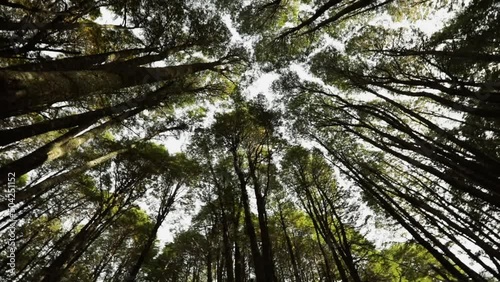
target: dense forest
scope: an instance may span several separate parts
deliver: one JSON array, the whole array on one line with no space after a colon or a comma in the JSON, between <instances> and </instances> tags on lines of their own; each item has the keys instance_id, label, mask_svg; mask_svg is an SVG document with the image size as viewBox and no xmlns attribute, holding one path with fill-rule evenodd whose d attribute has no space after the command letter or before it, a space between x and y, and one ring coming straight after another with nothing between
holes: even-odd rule
<instances>
[{"instance_id":1,"label":"dense forest","mask_svg":"<svg viewBox=\"0 0 500 282\"><path fill-rule=\"evenodd\" d=\"M305 282L500 281L500 0L167 0L0 0L0 262L0 281L221 282Z\"/></svg>"}]
</instances>

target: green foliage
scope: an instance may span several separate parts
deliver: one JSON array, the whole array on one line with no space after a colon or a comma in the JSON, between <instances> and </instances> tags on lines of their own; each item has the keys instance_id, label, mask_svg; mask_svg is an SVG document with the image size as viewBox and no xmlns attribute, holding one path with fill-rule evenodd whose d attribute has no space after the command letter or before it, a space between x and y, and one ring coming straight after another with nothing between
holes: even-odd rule
<instances>
[{"instance_id":1,"label":"green foliage","mask_svg":"<svg viewBox=\"0 0 500 282\"><path fill-rule=\"evenodd\" d=\"M367 278L379 281L442 281L445 279L438 273L446 273L445 269L439 269L439 264L432 255L420 246L410 242L398 243L393 245L374 256L374 260L370 262L370 266L366 269L370 272L365 274Z\"/></svg>"},{"instance_id":2,"label":"green foliage","mask_svg":"<svg viewBox=\"0 0 500 282\"><path fill-rule=\"evenodd\" d=\"M17 172L15 208L2 199L0 211L14 211L18 221L1 220L0 235L7 237L15 224L16 236L16 274L7 278L9 258L2 252L1 280L30 281L229 281L356 281L493 281L500 279L500 232L498 180L500 176L499 0L413 0L261 0L257 1L107 0L101 1L0 1L0 174ZM252 93L253 82L270 74L277 78L268 93ZM122 22L111 26L95 22L106 10ZM169 142L188 139L188 149L173 153ZM430 32L420 25L425 22L444 27ZM378 230L395 234L381 239ZM165 243L166 227L173 239ZM398 234L411 239L402 243ZM0 248L8 251L8 239Z\"/></svg>"}]
</instances>

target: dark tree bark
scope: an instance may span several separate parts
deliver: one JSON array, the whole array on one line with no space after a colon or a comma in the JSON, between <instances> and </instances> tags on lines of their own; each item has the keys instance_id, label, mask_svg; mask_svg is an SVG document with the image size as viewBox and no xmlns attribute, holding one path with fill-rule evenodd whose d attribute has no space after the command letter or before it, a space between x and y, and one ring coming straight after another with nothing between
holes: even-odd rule
<instances>
[{"instance_id":1,"label":"dark tree bark","mask_svg":"<svg viewBox=\"0 0 500 282\"><path fill-rule=\"evenodd\" d=\"M7 70L27 72L52 71L75 71L89 69L96 66L99 66L107 61L109 63L123 60L130 56L153 51L153 49L147 48L136 48L132 49L128 49L108 52L83 56L78 56L48 61L9 66L1 69Z\"/></svg>"},{"instance_id":2,"label":"dark tree bark","mask_svg":"<svg viewBox=\"0 0 500 282\"><path fill-rule=\"evenodd\" d=\"M136 281L137 276L149 253L157 237L157 233L167 216L171 210L172 206L183 183L179 181L174 187L164 188L164 191L162 193L160 206L157 212L156 220L154 225L149 235L147 240L142 248L139 256L131 268L126 278L126 281Z\"/></svg>"},{"instance_id":3,"label":"dark tree bark","mask_svg":"<svg viewBox=\"0 0 500 282\"><path fill-rule=\"evenodd\" d=\"M65 134L51 142L50 142L29 154L0 168L0 175L5 175L9 172L13 172L17 175L22 175L46 163L62 157L79 147L80 145L114 125L142 111L142 108L136 108L114 119L108 121L96 127L89 130L77 137L75 136L78 134L89 128L94 122L94 120L90 120L85 126L81 126L71 130ZM2 178L0 181L0 185L5 184L7 180Z\"/></svg>"},{"instance_id":4,"label":"dark tree bark","mask_svg":"<svg viewBox=\"0 0 500 282\"><path fill-rule=\"evenodd\" d=\"M81 166L72 169L68 171L58 175L48 178L37 184L26 188L16 193L16 203L24 201L26 205L27 204L33 201L40 196L59 184L69 179L71 179L82 173L108 161L112 159L118 155L129 150L127 149L123 149L114 151L93 160L87 162ZM0 211L8 209L8 201L0 202Z\"/></svg>"},{"instance_id":5,"label":"dark tree bark","mask_svg":"<svg viewBox=\"0 0 500 282\"><path fill-rule=\"evenodd\" d=\"M244 214L245 229L246 233L249 238L250 242L250 246L252 257L252 261L254 265L257 282L269 282L265 280L265 274L262 263L261 254L258 246L257 237L255 231L255 227L253 226L248 194L246 188L247 190L247 180L241 168L240 164L240 160L237 153L236 148L233 148L231 152L233 157L233 166L238 178L240 188L241 198Z\"/></svg>"},{"instance_id":6,"label":"dark tree bark","mask_svg":"<svg viewBox=\"0 0 500 282\"><path fill-rule=\"evenodd\" d=\"M299 268L297 262L296 256L292 242L287 230L287 228L283 214L281 207L279 210L280 221L283 231L289 255L290 255L290 262L291 260L293 274L296 282L300 282L302 281Z\"/></svg>"},{"instance_id":7,"label":"dark tree bark","mask_svg":"<svg viewBox=\"0 0 500 282\"><path fill-rule=\"evenodd\" d=\"M59 72L55 71L47 72L24 72L5 70L0 70L0 93L2 93L0 109L4 117L17 114L17 112L30 112L50 105L57 102L75 100L94 93L99 93L162 81L172 81L201 71L212 70L225 63L222 60L208 63L197 63L186 65L158 68L129 67L119 66L104 70L90 70Z\"/></svg>"}]
</instances>

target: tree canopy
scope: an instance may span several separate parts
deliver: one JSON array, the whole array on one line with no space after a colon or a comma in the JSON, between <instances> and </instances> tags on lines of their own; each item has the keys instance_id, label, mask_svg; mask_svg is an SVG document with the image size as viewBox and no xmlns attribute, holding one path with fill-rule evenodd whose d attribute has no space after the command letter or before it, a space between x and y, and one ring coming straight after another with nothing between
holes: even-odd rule
<instances>
[{"instance_id":1,"label":"tree canopy","mask_svg":"<svg viewBox=\"0 0 500 282\"><path fill-rule=\"evenodd\" d=\"M33 281L256 282L474 281L500 282L500 0L260 0L256 1L118 0L0 0L0 237L0 278L7 281Z\"/></svg>"}]
</instances>

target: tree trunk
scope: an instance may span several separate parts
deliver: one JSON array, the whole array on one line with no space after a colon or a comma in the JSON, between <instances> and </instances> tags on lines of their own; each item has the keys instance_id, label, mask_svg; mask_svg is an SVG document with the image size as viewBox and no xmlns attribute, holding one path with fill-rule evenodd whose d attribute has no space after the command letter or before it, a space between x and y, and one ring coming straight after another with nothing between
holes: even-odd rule
<instances>
[{"instance_id":1,"label":"tree trunk","mask_svg":"<svg viewBox=\"0 0 500 282\"><path fill-rule=\"evenodd\" d=\"M106 219L111 210L111 206L105 210L100 212L82 228L78 234L72 239L61 253L51 262L50 266L45 269L41 282L56 282L60 281L66 270L68 268L79 258L88 247L104 230L111 222L112 218L116 217L116 213L113 217Z\"/></svg>"},{"instance_id":2,"label":"tree trunk","mask_svg":"<svg viewBox=\"0 0 500 282\"><path fill-rule=\"evenodd\" d=\"M34 200L31 198L37 198L57 185L69 179L71 179L78 175L79 175L86 171L110 160L117 156L117 155L125 152L130 149L122 149L120 150L114 151L93 160L87 162L83 165L79 167L73 169L66 172L44 180L36 185L26 188L16 193L16 202L19 202L27 200ZM0 203L0 211L6 210L8 207L8 201L4 201Z\"/></svg>"},{"instance_id":3,"label":"tree trunk","mask_svg":"<svg viewBox=\"0 0 500 282\"><path fill-rule=\"evenodd\" d=\"M217 262L217 271L216 276L217 282L219 281L223 281L223 268L224 270L223 261L223 256L218 251Z\"/></svg>"},{"instance_id":4,"label":"tree trunk","mask_svg":"<svg viewBox=\"0 0 500 282\"><path fill-rule=\"evenodd\" d=\"M213 282L212 265L212 253L213 252L209 251L206 258L207 276L207 282Z\"/></svg>"},{"instance_id":5,"label":"tree trunk","mask_svg":"<svg viewBox=\"0 0 500 282\"><path fill-rule=\"evenodd\" d=\"M76 100L94 93L98 93L157 82L174 80L198 72L206 70L212 70L217 66L223 64L219 61L205 63L199 63L159 68L130 67L118 66L104 70L88 70L60 72L56 71L46 72L24 72L5 70L0 70L0 110L5 115L14 114L18 111L25 112L42 108L58 102Z\"/></svg>"},{"instance_id":6,"label":"tree trunk","mask_svg":"<svg viewBox=\"0 0 500 282\"><path fill-rule=\"evenodd\" d=\"M236 282L240 281L244 281L245 274L244 267L244 263L243 258L241 253L240 248L238 244L235 239L234 246L234 250L235 272L235 280Z\"/></svg>"},{"instance_id":7,"label":"tree trunk","mask_svg":"<svg viewBox=\"0 0 500 282\"><path fill-rule=\"evenodd\" d=\"M40 166L46 162L66 154L64 145L70 141L78 134L90 127L93 122L93 120L84 125L71 130L59 137L29 154L0 168L0 175L7 175L7 173L14 173L17 175L22 175ZM7 179L5 176L0 179L0 186L6 183Z\"/></svg>"},{"instance_id":8,"label":"tree trunk","mask_svg":"<svg viewBox=\"0 0 500 282\"><path fill-rule=\"evenodd\" d=\"M136 48L134 49L129 49L96 54L58 59L50 61L24 64L10 66L2 69L7 70L28 72L51 71L74 71L88 69L94 66L98 66L108 61L114 62L130 56L152 51L152 49L146 48Z\"/></svg>"},{"instance_id":9,"label":"tree trunk","mask_svg":"<svg viewBox=\"0 0 500 282\"><path fill-rule=\"evenodd\" d=\"M146 259L146 258L150 251L156 239L157 233L164 219L164 217L162 218L157 218L157 221L154 226L150 233L146 242L142 248L139 257L134 264L125 279L125 281L136 281L137 276L140 270Z\"/></svg>"},{"instance_id":10,"label":"tree trunk","mask_svg":"<svg viewBox=\"0 0 500 282\"><path fill-rule=\"evenodd\" d=\"M385 194L384 189L381 189L378 184L369 179L362 173L349 161L343 156L337 154L329 148L325 146L329 153L334 156L347 167L344 172L352 177L368 194L372 195L379 205L404 227L413 237L416 241L428 250L443 266L452 275L461 281L468 281L467 277L463 272L458 270L450 261L451 260L458 266L468 275L476 281L484 281L484 279L471 269L455 256L452 252L413 217L410 215L393 200L389 196ZM444 255L435 248L438 247L444 254ZM429 242L424 238L426 237L432 242Z\"/></svg>"},{"instance_id":11,"label":"tree trunk","mask_svg":"<svg viewBox=\"0 0 500 282\"><path fill-rule=\"evenodd\" d=\"M232 149L233 161L233 166L238 177L240 189L242 205L243 206L244 214L245 230L250 242L250 248L252 256L252 261L255 269L255 273L257 282L269 282L264 278L266 277L262 260L261 254L258 245L257 238L253 224L252 219L252 214L250 208L248 193L247 194L246 187L247 182L243 172L240 166L236 149Z\"/></svg>"},{"instance_id":12,"label":"tree trunk","mask_svg":"<svg viewBox=\"0 0 500 282\"><path fill-rule=\"evenodd\" d=\"M130 270L126 281L136 281L136 278L150 251L156 239L157 234L159 229L170 211L181 185L180 181L179 183L175 184L175 187L171 186L167 188L165 187L161 187L163 188L160 206L156 217L156 221L154 226L149 235L147 240L142 249L140 255Z\"/></svg>"},{"instance_id":13,"label":"tree trunk","mask_svg":"<svg viewBox=\"0 0 500 282\"><path fill-rule=\"evenodd\" d=\"M262 251L261 257L263 262L263 270L265 273L265 282L276 282L277 278L275 273L273 256L272 249L272 245L267 224L267 215L265 205L265 198L261 194L256 192L257 207L260 231L261 235Z\"/></svg>"},{"instance_id":14,"label":"tree trunk","mask_svg":"<svg viewBox=\"0 0 500 282\"><path fill-rule=\"evenodd\" d=\"M70 23L62 22L53 23L49 22L16 22L1 20L0 23L0 30L18 31L33 30L69 30L73 29L89 27L93 27L107 29L132 29L127 27L118 25L106 24L100 24L93 22L74 22Z\"/></svg>"},{"instance_id":15,"label":"tree trunk","mask_svg":"<svg viewBox=\"0 0 500 282\"><path fill-rule=\"evenodd\" d=\"M38 123L18 127L10 129L0 130L0 145L6 145L31 137L52 131L71 128L77 126L84 126L90 119L96 122L100 119L107 116L118 115L139 105L142 99L146 99L145 97L135 98L117 105L83 113L40 122Z\"/></svg>"},{"instance_id":16,"label":"tree trunk","mask_svg":"<svg viewBox=\"0 0 500 282\"><path fill-rule=\"evenodd\" d=\"M284 218L283 213L281 207L279 207L279 212L280 220L283 231L285 238L286 243L292 266L293 273L296 282L301 282L302 280L301 279L300 272L295 255L294 249L289 235L287 231L287 227Z\"/></svg>"},{"instance_id":17,"label":"tree trunk","mask_svg":"<svg viewBox=\"0 0 500 282\"><path fill-rule=\"evenodd\" d=\"M276 282L277 279L274 266L274 262L272 249L272 245L270 237L267 219L266 203L266 199L259 181L256 170L256 164L250 153L247 153L247 157L249 166L249 173L251 177L255 194L258 214L259 225L261 238L262 248L261 259L262 257L263 270L265 277L265 282ZM266 187L267 189L270 187Z\"/></svg>"},{"instance_id":18,"label":"tree trunk","mask_svg":"<svg viewBox=\"0 0 500 282\"><path fill-rule=\"evenodd\" d=\"M229 236L229 230L228 221L226 217L225 211L222 211L223 239L223 247L225 259L226 269L227 278L226 282L234 282L233 264L232 255L231 244Z\"/></svg>"},{"instance_id":19,"label":"tree trunk","mask_svg":"<svg viewBox=\"0 0 500 282\"><path fill-rule=\"evenodd\" d=\"M71 130L62 136L47 144L27 155L0 168L0 175L6 175L10 172L14 172L17 175L22 175L46 163L62 157L76 149L81 145L91 139L95 136L103 132L112 126L142 111L142 108L137 108L108 121L76 137L76 135L88 128L95 121L91 120L85 125ZM0 185L5 184L8 178L0 178Z\"/></svg>"}]
</instances>

